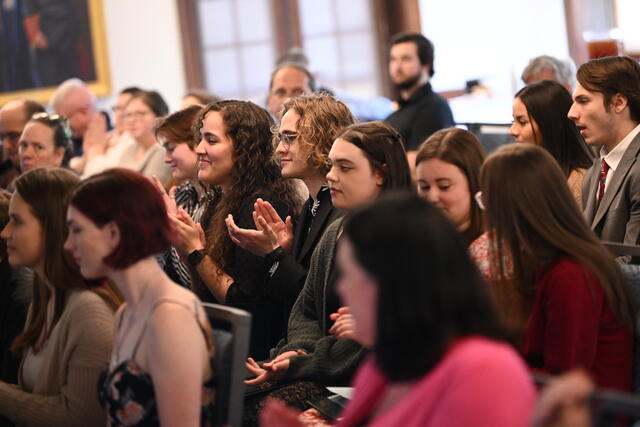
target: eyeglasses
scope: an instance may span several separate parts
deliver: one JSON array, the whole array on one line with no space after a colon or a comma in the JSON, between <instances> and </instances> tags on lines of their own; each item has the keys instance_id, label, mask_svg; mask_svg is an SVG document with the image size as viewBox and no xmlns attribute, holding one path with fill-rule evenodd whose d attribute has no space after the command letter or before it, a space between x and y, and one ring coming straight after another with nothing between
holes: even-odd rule
<instances>
[{"instance_id":1,"label":"eyeglasses","mask_svg":"<svg viewBox=\"0 0 640 427\"><path fill-rule=\"evenodd\" d=\"M281 143L288 149L298 137L300 133L279 133L277 132L273 134L274 141L277 143Z\"/></svg>"},{"instance_id":2,"label":"eyeglasses","mask_svg":"<svg viewBox=\"0 0 640 427\"><path fill-rule=\"evenodd\" d=\"M475 195L474 197L475 201L480 209L485 211L485 207L483 203L483 195L482 191L478 191Z\"/></svg>"}]
</instances>

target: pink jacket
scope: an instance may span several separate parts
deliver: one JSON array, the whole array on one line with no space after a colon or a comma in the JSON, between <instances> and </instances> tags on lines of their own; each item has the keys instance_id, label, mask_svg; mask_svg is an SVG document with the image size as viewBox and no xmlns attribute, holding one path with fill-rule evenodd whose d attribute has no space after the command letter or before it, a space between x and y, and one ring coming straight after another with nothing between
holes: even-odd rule
<instances>
[{"instance_id":1,"label":"pink jacket","mask_svg":"<svg viewBox=\"0 0 640 427\"><path fill-rule=\"evenodd\" d=\"M529 425L536 397L536 392L525 365L514 349L506 344L481 337L474 336L459 339L452 344L441 361L422 378L418 380L406 396L397 404L374 420L366 424L370 426L445 426L449 427L466 426L516 427ZM384 395L388 385L388 380L376 365L372 356L362 364L354 380L355 393L337 426L342 427L359 425L370 416Z\"/></svg>"}]
</instances>

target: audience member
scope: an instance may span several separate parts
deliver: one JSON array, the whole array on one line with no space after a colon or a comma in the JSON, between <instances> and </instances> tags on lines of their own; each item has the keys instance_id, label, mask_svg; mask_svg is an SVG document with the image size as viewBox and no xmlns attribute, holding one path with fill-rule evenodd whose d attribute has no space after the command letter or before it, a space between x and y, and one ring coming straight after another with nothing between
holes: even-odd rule
<instances>
[{"instance_id":1,"label":"audience member","mask_svg":"<svg viewBox=\"0 0 640 427\"><path fill-rule=\"evenodd\" d=\"M28 269L11 266L8 259L7 246L6 241L0 239L0 289L0 381L16 384L18 380L19 357L10 351L11 343L21 332L25 323L27 308L30 298L32 283L32 275ZM9 207L11 194L4 190L0 190L0 231L9 223Z\"/></svg>"},{"instance_id":2,"label":"audience member","mask_svg":"<svg viewBox=\"0 0 640 427\"><path fill-rule=\"evenodd\" d=\"M434 92L429 81L434 74L434 48L432 42L422 35L417 33L401 33L395 35L390 42L389 72L392 81L399 92L398 109L387 118L386 122L395 128L403 137L413 178L415 178L415 159L416 151L424 140L439 129L450 127L455 125L451 110L446 100Z\"/></svg>"},{"instance_id":3,"label":"audience member","mask_svg":"<svg viewBox=\"0 0 640 427\"><path fill-rule=\"evenodd\" d=\"M58 86L52 96L50 101L50 105L56 113L69 119L69 125L71 130L73 146L72 145L73 156L82 157L84 148L83 144L85 134L90 127L94 127L104 133L106 133L110 126L108 115L98 111L95 97L82 80L76 78L72 78L65 81ZM76 169L79 173L82 169Z\"/></svg>"},{"instance_id":4,"label":"audience member","mask_svg":"<svg viewBox=\"0 0 640 427\"><path fill-rule=\"evenodd\" d=\"M235 223L232 216L227 218L227 224L232 240L243 248L259 256L266 257L271 264L269 272L268 284L285 304L285 325L288 319L291 308L304 284L312 254L326 227L341 215L340 211L333 208L326 178L328 170L328 154L336 134L354 122L354 118L346 105L329 95L304 95L286 100L283 107L283 116L274 138L277 143L276 155L280 161L282 177L288 179L297 178L303 181L309 194L294 231L290 216L283 222L268 201L257 200L254 214L256 230L241 229Z\"/></svg>"},{"instance_id":5,"label":"audience member","mask_svg":"<svg viewBox=\"0 0 640 427\"><path fill-rule=\"evenodd\" d=\"M516 94L513 106L513 121L509 133L516 138L516 142L536 144L542 146L555 158L564 174L575 200L581 207L583 178L587 168L591 165L593 157L591 150L584 142L575 125L567 116L572 101L570 95L563 86L554 81L544 80L527 85ZM496 268L497 264L489 260L489 251L495 251L495 240L489 231L474 241L470 247L470 254L485 280L490 283L496 282L499 273ZM503 260L505 274L510 276L512 272L512 262L506 254Z\"/></svg>"},{"instance_id":6,"label":"audience member","mask_svg":"<svg viewBox=\"0 0 640 427\"><path fill-rule=\"evenodd\" d=\"M156 138L161 141L165 149L165 162L170 166L173 180L182 184L174 188L167 194L162 185L156 180L157 186L163 195L169 212L175 216L178 206L183 208L195 223L200 223L204 211L209 203L213 203L214 191L198 181L197 156L195 152L196 141L193 132L193 125L201 109L200 105L193 105L161 119L156 125L155 130ZM175 282L189 289L192 283L189 268L180 258L176 248L172 247L160 257L164 272Z\"/></svg>"},{"instance_id":7,"label":"audience member","mask_svg":"<svg viewBox=\"0 0 640 427\"><path fill-rule=\"evenodd\" d=\"M480 169L485 156L484 150L476 137L470 132L456 128L450 128L437 131L423 143L417 153L416 160L416 171L418 186L418 195L429 201L442 210L445 215L456 227L462 234L466 243L470 244L483 232L482 214L479 207L474 201L474 196L479 190L479 179Z\"/></svg>"},{"instance_id":8,"label":"audience member","mask_svg":"<svg viewBox=\"0 0 640 427\"><path fill-rule=\"evenodd\" d=\"M159 92L142 90L132 96L125 108L124 117L127 129L133 139L120 153L121 158L116 161L117 167L122 167L136 171L150 178L155 175L163 185L167 185L171 175L170 168L164 163L165 151L154 135L154 125L158 119L168 114L169 110L167 105Z\"/></svg>"},{"instance_id":9,"label":"audience member","mask_svg":"<svg viewBox=\"0 0 640 427\"><path fill-rule=\"evenodd\" d=\"M7 188L12 181L20 174L19 156L19 140L26 124L35 113L45 112L44 107L37 102L27 99L18 99L9 102L0 109L0 142L2 146L2 152L0 156L0 188Z\"/></svg>"},{"instance_id":10,"label":"audience member","mask_svg":"<svg viewBox=\"0 0 640 427\"><path fill-rule=\"evenodd\" d=\"M635 309L629 289L617 264L587 225L572 197L561 170L547 151L533 144L513 144L502 147L485 161L481 173L481 184L487 227L495 236L497 251L491 259L501 259L505 252L513 263L513 272L508 276L499 263L500 278L492 287L497 305L504 314L509 325L522 334L522 353L532 369L552 374L558 374L579 366L586 369L600 386L630 391L631 382Z\"/></svg>"},{"instance_id":11,"label":"audience member","mask_svg":"<svg viewBox=\"0 0 640 427\"><path fill-rule=\"evenodd\" d=\"M315 91L315 80L312 74L306 68L299 64L295 63L285 63L277 67L271 74L269 89L269 94L267 98L267 109L275 119L282 117L282 107L285 101L289 98L311 93Z\"/></svg>"},{"instance_id":12,"label":"audience member","mask_svg":"<svg viewBox=\"0 0 640 427\"><path fill-rule=\"evenodd\" d=\"M181 101L181 109L185 109L193 105L205 106L211 103L217 102L221 100L219 97L204 90L198 89L193 89L185 94Z\"/></svg>"},{"instance_id":13,"label":"audience member","mask_svg":"<svg viewBox=\"0 0 640 427\"><path fill-rule=\"evenodd\" d=\"M574 121L588 145L599 147L599 155L585 175L583 182L582 205L587 220L595 234L605 241L635 244L640 236L640 164L637 160L640 148L640 65L631 57L607 57L590 61L580 66L577 76L578 81L573 96L573 104L567 116Z\"/></svg>"},{"instance_id":14,"label":"audience member","mask_svg":"<svg viewBox=\"0 0 640 427\"><path fill-rule=\"evenodd\" d=\"M108 425L205 425L214 416L214 390L213 385L211 328L200 302L194 294L171 281L160 268L153 255L168 248L170 239L170 225L163 200L151 182L138 173L124 169L112 169L86 179L78 188L71 199L68 215L70 234L65 244L79 264L81 274L88 279L107 278L115 284L126 300L116 315L119 338L106 373L100 386L100 400L108 415Z\"/></svg>"},{"instance_id":15,"label":"audience member","mask_svg":"<svg viewBox=\"0 0 640 427\"><path fill-rule=\"evenodd\" d=\"M537 144L542 146L555 158L566 177L569 186L579 206L581 206L581 199L582 185L584 174L593 162L593 154L580 135L575 125L567 116L572 103L571 96L563 86L554 81L543 80L524 87L515 95L513 107L513 121L509 132L519 142Z\"/></svg>"},{"instance_id":16,"label":"audience member","mask_svg":"<svg viewBox=\"0 0 640 427\"><path fill-rule=\"evenodd\" d=\"M567 183L580 207L582 204L582 182L585 173L593 162L593 154L580 135L575 125L567 116L572 103L570 94L561 84L550 80L543 80L524 87L517 92L513 104L513 120L509 133L519 142L540 145L548 151L558 163L567 178Z\"/></svg>"},{"instance_id":17,"label":"audience member","mask_svg":"<svg viewBox=\"0 0 640 427\"><path fill-rule=\"evenodd\" d=\"M62 166L67 167L72 151L71 145L68 119L67 119L56 114L52 115L45 113L35 113L25 126L19 142L19 154L20 168L23 173L36 168L45 167L58 167Z\"/></svg>"},{"instance_id":18,"label":"audience member","mask_svg":"<svg viewBox=\"0 0 640 427\"><path fill-rule=\"evenodd\" d=\"M337 250L337 262L340 272L337 289L343 302L349 306L355 320L354 338L372 350L354 378L355 393L337 422L337 426L452 426L483 425L511 427L528 425L534 403L535 391L523 362L511 346L504 341L505 334L485 287L465 252L466 245L452 226L436 208L414 196L396 195L385 197L347 219ZM269 406L262 415L263 427L284 425L281 415L291 415L291 411L281 406Z\"/></svg>"},{"instance_id":19,"label":"audience member","mask_svg":"<svg viewBox=\"0 0 640 427\"><path fill-rule=\"evenodd\" d=\"M179 237L174 244L197 274L192 274L194 290L206 300L229 304L248 310L252 315L252 329L249 353L262 358L282 335L285 326L282 320L284 309L277 294L268 280L271 263L232 243L224 220L231 214L240 228L254 228L253 207L257 198L270 200L279 216L284 218L297 212L301 202L291 183L281 179L279 167L273 158L274 150L270 131L273 121L267 111L250 102L238 101L219 101L202 109L194 125L200 141L196 148L198 159L198 179L207 185L220 187L221 195L205 214L202 228L181 208L171 218Z\"/></svg>"},{"instance_id":20,"label":"audience member","mask_svg":"<svg viewBox=\"0 0 640 427\"><path fill-rule=\"evenodd\" d=\"M122 155L122 151L130 144L132 144L132 136L128 133L124 115L126 105L133 96L141 92L141 89L134 87L128 87L120 91L116 99L116 103L112 108L113 113L114 129L106 133L99 126L95 126L95 122L91 124L85 133L84 140L85 147L82 158L78 158L74 168L85 178L113 167L117 167Z\"/></svg>"},{"instance_id":21,"label":"audience member","mask_svg":"<svg viewBox=\"0 0 640 427\"><path fill-rule=\"evenodd\" d=\"M329 323L341 317L334 314L342 307L334 286L339 276L334 267L334 250L342 230L342 220L338 219L328 226L312 257L306 282L295 303L289 321L286 339L280 341L271 352L269 362L259 365L253 358L249 358L246 366L255 377L246 383L262 387L274 385L281 388L268 393L270 397L278 397L300 409L307 409L307 400L326 394L325 385L347 385L366 352L361 345L350 339L338 339L329 332ZM355 209L373 201L380 193L392 190L410 190L411 180L406 156L400 136L389 126L380 121L353 125L338 133L329 155L330 170L327 175L333 206L347 211ZM263 393L245 401L245 423L256 423L257 410L264 405L266 397Z\"/></svg>"},{"instance_id":22,"label":"audience member","mask_svg":"<svg viewBox=\"0 0 640 427\"><path fill-rule=\"evenodd\" d=\"M114 312L121 301L112 287L88 287L69 253L62 248L68 232L66 214L68 199L79 180L71 171L55 168L39 168L24 173L15 182L15 189L9 208L9 221L0 234L6 241L9 263L15 267L29 267L35 272L33 292L26 327L12 343L11 350L22 357L18 386L0 382L0 414L20 425L75 426L105 424L105 416L99 405L96 392L100 370L108 361L114 342Z\"/></svg>"},{"instance_id":23,"label":"audience member","mask_svg":"<svg viewBox=\"0 0 640 427\"><path fill-rule=\"evenodd\" d=\"M554 81L562 85L570 92L574 89L576 81L575 75L576 69L574 62L570 57L563 60L547 55L542 55L531 59L523 71L521 77L522 81L527 85L544 80Z\"/></svg>"}]
</instances>

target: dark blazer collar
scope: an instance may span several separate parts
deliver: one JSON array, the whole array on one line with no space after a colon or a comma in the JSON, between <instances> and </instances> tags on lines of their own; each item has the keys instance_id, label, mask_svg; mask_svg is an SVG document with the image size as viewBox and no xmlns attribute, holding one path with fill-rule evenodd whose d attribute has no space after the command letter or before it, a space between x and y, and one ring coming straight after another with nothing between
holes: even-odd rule
<instances>
[{"instance_id":1,"label":"dark blazer collar","mask_svg":"<svg viewBox=\"0 0 640 427\"><path fill-rule=\"evenodd\" d=\"M315 247L315 243L324 229L334 209L332 205L330 193L328 187L322 187L318 194L319 205L317 209L315 217L312 216L310 210L314 200L310 197L304 205L302 214L294 235L293 250L293 254L297 261L304 259L308 252ZM309 223L312 223L309 231L304 239L302 237L305 229L309 227Z\"/></svg>"},{"instance_id":2,"label":"dark blazer collar","mask_svg":"<svg viewBox=\"0 0 640 427\"><path fill-rule=\"evenodd\" d=\"M604 196L597 208L592 223L594 227L604 216L625 179L629 171L636 160L640 149L640 134L637 134L625 151L616 171L606 187ZM597 188L594 192L594 199Z\"/></svg>"}]
</instances>

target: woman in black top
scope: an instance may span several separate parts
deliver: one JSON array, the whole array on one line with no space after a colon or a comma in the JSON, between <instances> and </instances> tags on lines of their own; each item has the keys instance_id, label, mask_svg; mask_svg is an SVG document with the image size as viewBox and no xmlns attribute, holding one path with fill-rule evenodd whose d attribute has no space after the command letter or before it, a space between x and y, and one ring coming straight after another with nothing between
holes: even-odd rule
<instances>
[{"instance_id":1,"label":"woman in black top","mask_svg":"<svg viewBox=\"0 0 640 427\"><path fill-rule=\"evenodd\" d=\"M215 202L205 213L202 228L182 208L172 217L174 226L179 237L174 244L197 272L202 284L193 284L195 292L204 300L230 304L248 310L253 316L250 354L265 358L268 349L277 342L285 326L282 320L282 304L267 282L270 263L263 258L255 255L233 244L226 229L225 218L231 214L241 228L255 228L253 217L254 202L259 198L269 200L281 218L295 214L302 203L291 182L282 180L279 167L273 157L274 149L271 138L272 119L266 110L250 102L229 100L207 105L201 111L195 123L195 128L200 141L196 148L198 159L198 179L211 186L218 186L222 192Z\"/></svg>"}]
</instances>

